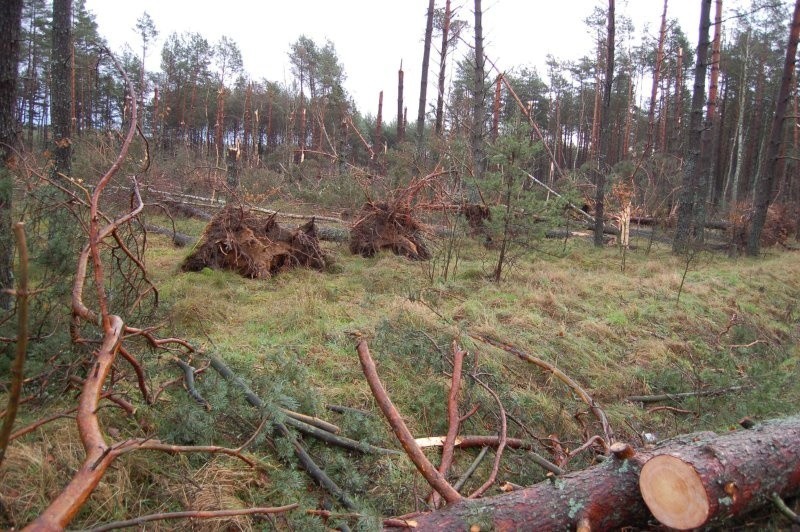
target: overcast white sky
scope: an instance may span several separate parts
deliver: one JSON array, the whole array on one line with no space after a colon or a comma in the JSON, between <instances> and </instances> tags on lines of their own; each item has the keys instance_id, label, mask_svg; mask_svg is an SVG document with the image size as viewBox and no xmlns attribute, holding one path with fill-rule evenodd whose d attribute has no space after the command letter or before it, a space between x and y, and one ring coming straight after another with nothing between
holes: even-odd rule
<instances>
[{"instance_id":1,"label":"overcast white sky","mask_svg":"<svg viewBox=\"0 0 800 532\"><path fill-rule=\"evenodd\" d=\"M225 34L238 43L243 55L245 70L255 79L265 78L280 82L292 80L287 58L290 45L303 33L322 46L327 38L333 42L347 76L345 86L364 114L376 114L379 91L383 90L388 107L393 110L397 95L397 70L402 59L405 73L405 99L410 118L416 115L427 0L257 0L141 0L126 2L107 0L87 0L86 7L96 15L100 34L107 39L112 50L119 51L127 44L140 51L140 41L132 27L145 10L153 19L159 32L158 41L148 54L148 69L157 69L160 64L160 51L165 38L172 32L200 32L212 43ZM548 53L562 59L576 59L584 55L594 56L594 36L589 34L583 22L595 6L606 8L606 0L483 0L483 18L486 53L503 70L522 65L536 66L544 76L544 62ZM617 0L617 12L631 17L638 32L647 27L653 36L658 33L663 0ZM699 19L700 0L670 0L668 16L678 18L691 43L696 43ZM453 5L461 5L459 16L473 23L472 0L453 0ZM437 69L433 68L428 96L433 95ZM431 66L438 65L437 53L432 51ZM728 6L740 0L725 0ZM444 5L444 0L437 0L436 5Z\"/></svg>"}]
</instances>

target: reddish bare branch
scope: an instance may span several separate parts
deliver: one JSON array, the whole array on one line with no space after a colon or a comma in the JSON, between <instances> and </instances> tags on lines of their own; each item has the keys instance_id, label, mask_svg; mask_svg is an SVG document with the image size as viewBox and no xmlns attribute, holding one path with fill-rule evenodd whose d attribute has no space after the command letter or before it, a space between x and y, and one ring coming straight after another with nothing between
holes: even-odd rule
<instances>
[{"instance_id":1,"label":"reddish bare branch","mask_svg":"<svg viewBox=\"0 0 800 532\"><path fill-rule=\"evenodd\" d=\"M122 320L116 316L110 316L109 323L110 329L105 333L102 345L94 357L94 364L85 381L77 409L77 421L78 429L86 454L84 462L69 483L36 520L28 526L25 530L63 530L78 512L100 480L114 458L109 452L102 433L96 413L101 396L102 388L115 359L123 325Z\"/></svg>"},{"instance_id":2,"label":"reddish bare branch","mask_svg":"<svg viewBox=\"0 0 800 532\"><path fill-rule=\"evenodd\" d=\"M458 434L460 421L458 409L458 396L460 388L461 374L465 352L461 350L454 339L452 344L453 360L453 371L451 383L451 387L448 400L448 410L449 428L444 442L441 461L439 471L445 477L452 463L455 439Z\"/></svg>"},{"instance_id":3,"label":"reddish bare branch","mask_svg":"<svg viewBox=\"0 0 800 532\"><path fill-rule=\"evenodd\" d=\"M452 341L453 362L453 370L447 408L449 424L447 433L443 444L442 457L438 471L445 479L453 461L455 441L459 431L460 425L460 420L458 408L458 398L461 381L461 375L465 353L464 351L460 349L455 340ZM430 499L434 507L438 507L440 500L437 492L432 492Z\"/></svg>"},{"instance_id":4,"label":"reddish bare branch","mask_svg":"<svg viewBox=\"0 0 800 532\"><path fill-rule=\"evenodd\" d=\"M202 511L196 510L176 512L153 514L123 521L118 521L110 523L91 529L91 532L103 532L122 528L137 527L142 526L146 523L157 521L179 519L208 519L263 514L273 514L284 513L295 509L299 506L296 502L292 504L279 507L260 507L254 508L208 511Z\"/></svg>"},{"instance_id":5,"label":"reddish bare branch","mask_svg":"<svg viewBox=\"0 0 800 532\"><path fill-rule=\"evenodd\" d=\"M132 439L123 442L115 446L109 453L115 457L134 451L141 450L151 450L163 452L171 454L186 453L200 453L221 454L234 457L244 462L252 468L264 470L265 468L259 461L249 457L242 453L241 450L217 446L175 445L162 442L158 440L146 439Z\"/></svg>"},{"instance_id":6,"label":"reddish bare branch","mask_svg":"<svg viewBox=\"0 0 800 532\"><path fill-rule=\"evenodd\" d=\"M71 417L71 413L76 412L77 407L68 410L37 420L37 421L19 429L10 435L9 441L12 441L29 433L50 422L67 417Z\"/></svg>"},{"instance_id":7,"label":"reddish bare branch","mask_svg":"<svg viewBox=\"0 0 800 532\"><path fill-rule=\"evenodd\" d=\"M409 457L427 482L449 503L457 502L463 498L432 465L415 441L412 435L389 398L379 379L375 365L368 348L366 341L362 339L357 346L357 350L363 371L374 396L395 434Z\"/></svg>"},{"instance_id":8,"label":"reddish bare branch","mask_svg":"<svg viewBox=\"0 0 800 532\"><path fill-rule=\"evenodd\" d=\"M6 449L9 442L20 401L24 376L24 367L27 350L28 328L28 253L23 222L18 222L13 226L20 258L20 275L18 285L15 291L17 302L17 316L18 320L16 348L16 355L10 369L11 377L11 384L8 395L8 404L0 432L0 464L2 464Z\"/></svg>"},{"instance_id":9,"label":"reddish bare branch","mask_svg":"<svg viewBox=\"0 0 800 532\"><path fill-rule=\"evenodd\" d=\"M122 346L120 346L119 353L132 367L137 377L137 381L139 388L146 403L149 405L153 403L153 401L150 397L145 380L144 370L138 360L134 357Z\"/></svg>"},{"instance_id":10,"label":"reddish bare branch","mask_svg":"<svg viewBox=\"0 0 800 532\"><path fill-rule=\"evenodd\" d=\"M573 390L589 407L602 426L607 445L613 444L613 431L604 412L589 394L575 381L555 366L537 357L531 355L509 344L505 343L484 335L470 333L471 337L480 341L496 347L516 356L524 361L532 363L556 377Z\"/></svg>"},{"instance_id":11,"label":"reddish bare branch","mask_svg":"<svg viewBox=\"0 0 800 532\"><path fill-rule=\"evenodd\" d=\"M503 451L506 445L507 433L507 422L505 410L499 396L491 388L473 375L473 380L486 390L495 400L499 409L501 424L499 440L499 444L495 453L495 458L490 476L485 483L469 496L470 500L476 498L484 494L495 481L498 473Z\"/></svg>"}]
</instances>

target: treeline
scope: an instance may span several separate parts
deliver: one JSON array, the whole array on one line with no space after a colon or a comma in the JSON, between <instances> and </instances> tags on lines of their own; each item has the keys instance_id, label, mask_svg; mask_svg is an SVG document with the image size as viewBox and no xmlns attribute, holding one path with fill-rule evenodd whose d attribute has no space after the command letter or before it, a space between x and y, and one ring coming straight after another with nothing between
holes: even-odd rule
<instances>
[{"instance_id":1,"label":"treeline","mask_svg":"<svg viewBox=\"0 0 800 532\"><path fill-rule=\"evenodd\" d=\"M158 30L146 13L134 24L142 40L122 53L121 61L142 99L141 127L157 157L181 149L219 160L225 147L238 146L245 165L294 164L313 159L327 160L331 172L337 171L337 161L370 166L388 150L401 150L406 137L407 108L395 80L386 80L386 109L393 107L387 95L397 96L397 116L382 109L363 115L345 90L345 67L338 59L334 43L317 43L303 35L286 47L293 78L289 85L249 77L236 42L226 36L214 44L198 33L169 34L161 51L151 49ZM674 205L685 152L695 50L666 3L655 5L663 14L658 31L643 32L622 14L617 14L616 61L608 119L605 160L611 181L634 178L638 202L646 213L669 212ZM705 127L711 129L710 178L704 196L712 212L721 213L735 203L753 198L781 75L790 2L753 0L746 10L723 18L709 51L708 100L714 99ZM559 178L582 179L600 147L599 117L605 64L606 11L599 8L586 19L586 30L597 35L597 48L577 61L548 57L545 76L533 68L517 66L503 71L515 97L491 68L486 68L484 123L492 139L511 131L530 113L537 127L530 130L531 142L540 141L548 148L527 164L529 172L552 184ZM437 104L426 102L425 145L428 151L449 152L474 129L474 56L458 37L469 25L449 3L434 10L433 33L432 75L440 71ZM117 131L128 117L124 83L107 58L101 31L81 0L75 0L73 15L74 46L73 117L74 133ZM49 140L51 5L45 0L24 0L17 112L28 148L47 148ZM796 204L800 198L796 158L800 141L795 119L788 120L774 192L786 204ZM152 53L161 53L160 71L146 72L142 66ZM448 61L455 61L453 80L441 81ZM797 116L797 80L793 80L792 108ZM485 53L491 65L491 47Z\"/></svg>"}]
</instances>

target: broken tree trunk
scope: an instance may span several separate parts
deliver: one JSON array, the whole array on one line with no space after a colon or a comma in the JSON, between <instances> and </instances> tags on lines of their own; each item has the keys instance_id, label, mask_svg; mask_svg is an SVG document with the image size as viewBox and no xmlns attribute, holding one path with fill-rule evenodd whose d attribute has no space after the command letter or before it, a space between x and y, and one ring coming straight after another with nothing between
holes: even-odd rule
<instances>
[{"instance_id":1,"label":"broken tree trunk","mask_svg":"<svg viewBox=\"0 0 800 532\"><path fill-rule=\"evenodd\" d=\"M418 530L468 530L473 525L500 530L541 530L574 529L580 525L587 530L615 530L626 526L647 527L654 513L666 526L677 527L683 525L689 528L718 524L727 519L741 517L758 508L771 504L771 492L787 499L800 491L800 415L791 418L769 421L748 430L740 430L720 435L708 432L696 433L666 441L651 451L636 453L628 446L619 443L611 447L611 458L598 466L561 476L512 493L478 500L463 500L438 511L415 517ZM692 506L701 508L688 519L681 516ZM666 477L665 462L680 468ZM687 492L686 486L693 482L701 487Z\"/></svg>"}]
</instances>

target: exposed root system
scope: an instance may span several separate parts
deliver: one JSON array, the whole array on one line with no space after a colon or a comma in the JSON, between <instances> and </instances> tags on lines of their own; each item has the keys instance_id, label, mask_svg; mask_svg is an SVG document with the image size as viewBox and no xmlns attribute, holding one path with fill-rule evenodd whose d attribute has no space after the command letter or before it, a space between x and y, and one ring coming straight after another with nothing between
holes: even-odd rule
<instances>
[{"instance_id":1,"label":"exposed root system","mask_svg":"<svg viewBox=\"0 0 800 532\"><path fill-rule=\"evenodd\" d=\"M240 206L228 206L218 213L206 227L198 245L191 255L186 258L182 266L182 271L199 271L205 268L233 270L246 277L257 279L270 277L280 271L299 266L303 266L323 270L328 261L320 247L314 219L293 230L284 229L277 223L275 214L266 216L246 209Z\"/></svg>"}]
</instances>

